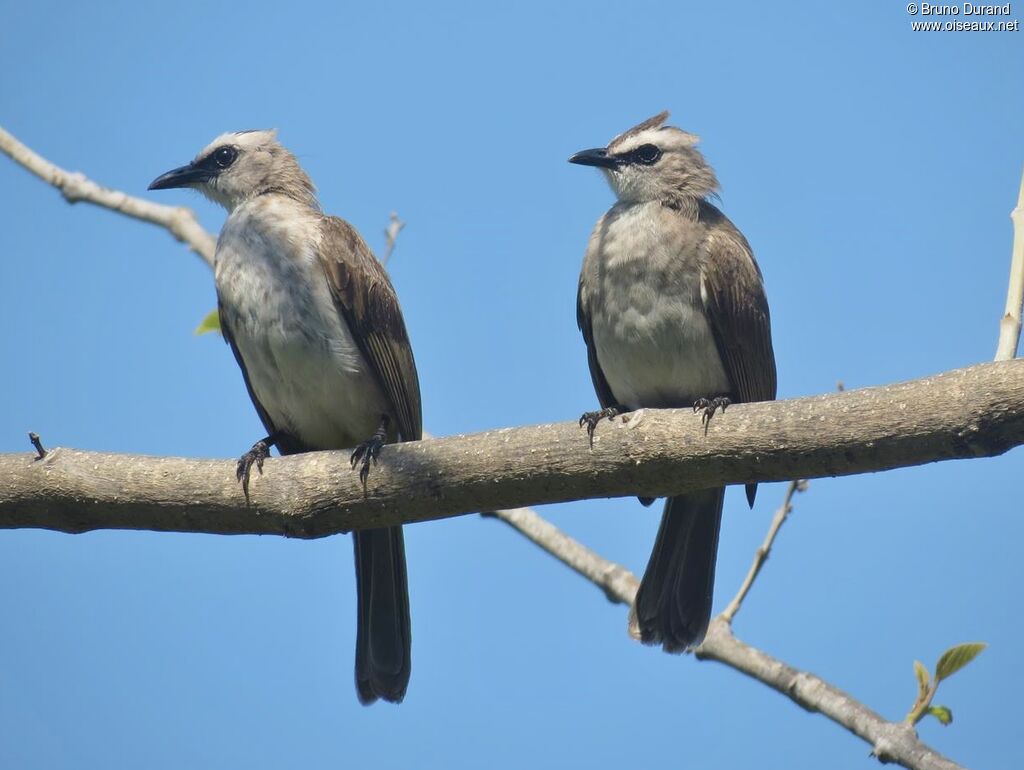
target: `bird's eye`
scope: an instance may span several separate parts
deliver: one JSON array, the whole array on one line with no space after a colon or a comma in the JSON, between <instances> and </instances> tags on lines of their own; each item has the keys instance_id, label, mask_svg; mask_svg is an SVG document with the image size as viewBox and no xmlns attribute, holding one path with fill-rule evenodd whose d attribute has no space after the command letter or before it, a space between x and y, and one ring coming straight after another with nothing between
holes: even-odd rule
<instances>
[{"instance_id":1,"label":"bird's eye","mask_svg":"<svg viewBox=\"0 0 1024 770\"><path fill-rule=\"evenodd\" d=\"M228 168L235 160L237 156L237 151L232 147L227 146L219 148L215 151L213 157L214 161L219 168L224 169Z\"/></svg>"},{"instance_id":2,"label":"bird's eye","mask_svg":"<svg viewBox=\"0 0 1024 770\"><path fill-rule=\"evenodd\" d=\"M662 152L656 145L650 144L645 144L634 150L633 155L636 161L645 165L652 165L660 159Z\"/></svg>"}]
</instances>

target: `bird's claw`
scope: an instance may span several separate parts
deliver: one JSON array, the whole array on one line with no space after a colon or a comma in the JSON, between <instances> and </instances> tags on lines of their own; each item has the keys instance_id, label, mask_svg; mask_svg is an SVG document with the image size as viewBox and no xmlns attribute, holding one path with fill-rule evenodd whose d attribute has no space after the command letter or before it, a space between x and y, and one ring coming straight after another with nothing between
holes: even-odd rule
<instances>
[{"instance_id":1,"label":"bird's claw","mask_svg":"<svg viewBox=\"0 0 1024 770\"><path fill-rule=\"evenodd\" d=\"M375 435L368 440L358 445L353 451L350 457L350 463L353 470L359 464L359 477L365 493L371 464L376 465L379 454L385 442L381 436Z\"/></svg>"},{"instance_id":2,"label":"bird's claw","mask_svg":"<svg viewBox=\"0 0 1024 770\"><path fill-rule=\"evenodd\" d=\"M724 413L727 407L732 403L730 398L726 396L721 396L710 398L700 398L695 401L693 405L693 412L702 411L701 420L706 433L711 420L715 413L720 409Z\"/></svg>"},{"instance_id":3,"label":"bird's claw","mask_svg":"<svg viewBox=\"0 0 1024 770\"><path fill-rule=\"evenodd\" d=\"M599 422L603 419L613 420L615 416L619 415L622 410L617 407L607 407L600 410L583 413L579 419L579 427L586 427L591 448L593 445L593 438L595 430Z\"/></svg>"},{"instance_id":4,"label":"bird's claw","mask_svg":"<svg viewBox=\"0 0 1024 770\"><path fill-rule=\"evenodd\" d=\"M264 461L269 455L270 443L265 439L257 442L238 460L236 468L236 478L242 485L247 505L250 501L249 492L249 485L251 470L254 465L261 476L262 474Z\"/></svg>"}]
</instances>

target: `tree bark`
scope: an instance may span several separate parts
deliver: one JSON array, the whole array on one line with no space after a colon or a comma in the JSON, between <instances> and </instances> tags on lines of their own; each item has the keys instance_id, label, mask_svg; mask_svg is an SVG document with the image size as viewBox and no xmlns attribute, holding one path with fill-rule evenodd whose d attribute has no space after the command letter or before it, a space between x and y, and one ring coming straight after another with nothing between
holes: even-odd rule
<instances>
[{"instance_id":1,"label":"tree bark","mask_svg":"<svg viewBox=\"0 0 1024 770\"><path fill-rule=\"evenodd\" d=\"M466 513L591 498L635 495L666 496L708 486L864 473L951 459L998 455L1024 442L1024 359L979 365L905 383L785 401L735 405L714 417L706 434L699 418L688 410L641 410L622 420L600 424L590 449L585 432L573 422L522 427L386 447L364 493L345 452L321 452L270 460L251 484L252 505L247 505L234 476L234 461L134 456L56 449L41 460L30 454L0 455L0 528L38 527L74 533L98 529L134 529L231 534L269 534L313 538L350 530L443 518Z\"/></svg>"}]
</instances>

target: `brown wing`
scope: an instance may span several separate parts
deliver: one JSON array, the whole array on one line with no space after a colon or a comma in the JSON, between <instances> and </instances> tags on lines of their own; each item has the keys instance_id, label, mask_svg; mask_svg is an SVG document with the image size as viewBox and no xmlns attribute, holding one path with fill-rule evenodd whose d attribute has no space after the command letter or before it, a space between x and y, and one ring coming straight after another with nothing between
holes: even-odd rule
<instances>
[{"instance_id":1,"label":"brown wing","mask_svg":"<svg viewBox=\"0 0 1024 770\"><path fill-rule=\"evenodd\" d=\"M777 384L776 367L771 338L769 309L760 271L747 241L735 226L711 204L703 203L700 217L709 223L706 260L702 273L702 295L720 356L733 390L732 396L743 402L775 400ZM755 501L757 483L746 485L746 495L751 508Z\"/></svg>"},{"instance_id":2,"label":"brown wing","mask_svg":"<svg viewBox=\"0 0 1024 770\"><path fill-rule=\"evenodd\" d=\"M618 402L615 398L599 364L592 334L592 328L590 316L583 294L583 284L581 280L577 296L577 319L579 328L583 335L587 349L588 363L593 385L600 404L602 408L617 406Z\"/></svg>"},{"instance_id":3,"label":"brown wing","mask_svg":"<svg viewBox=\"0 0 1024 770\"><path fill-rule=\"evenodd\" d=\"M748 243L741 233L713 206L706 204L707 208L700 213L709 223L709 232L706 243L706 260L702 273L704 302L719 352L736 398L742 402L774 400L777 386L776 369L771 337L769 309L761 275Z\"/></svg>"},{"instance_id":4,"label":"brown wing","mask_svg":"<svg viewBox=\"0 0 1024 770\"><path fill-rule=\"evenodd\" d=\"M327 277L337 309L348 325L353 337L391 404L401 440L419 440L422 436L421 401L417 371L410 343L395 291L383 267L355 229L345 221L335 217L324 217L322 221L322 240L318 255Z\"/></svg>"}]
</instances>

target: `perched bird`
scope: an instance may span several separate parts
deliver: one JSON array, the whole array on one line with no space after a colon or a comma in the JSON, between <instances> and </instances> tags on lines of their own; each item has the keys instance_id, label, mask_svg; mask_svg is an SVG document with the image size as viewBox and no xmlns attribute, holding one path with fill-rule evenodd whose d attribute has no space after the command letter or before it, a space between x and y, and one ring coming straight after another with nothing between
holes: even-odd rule
<instances>
[{"instance_id":1,"label":"perched bird","mask_svg":"<svg viewBox=\"0 0 1024 770\"><path fill-rule=\"evenodd\" d=\"M769 310L759 269L746 238L710 200L719 187L714 172L696 147L698 137L666 124L668 113L663 112L616 136L607 147L582 151L569 158L571 163L599 167L619 200L597 222L586 251L579 283L577 305L578 322L586 344L592 380L602 409L580 417L591 438L599 420L640 408L693 407L707 424L715 412L733 402L773 400L776 394L776 371L771 339ZM634 604L635 623L643 643L661 644L668 653L685 651L702 642L710 619L716 556L725 488L712 488L667 499L655 544ZM747 485L747 498L752 507L757 485Z\"/></svg>"},{"instance_id":2,"label":"perched bird","mask_svg":"<svg viewBox=\"0 0 1024 770\"><path fill-rule=\"evenodd\" d=\"M215 273L221 329L241 369L250 396L268 434L238 461L238 474L247 498L251 466L260 470L271 445L283 455L356 446L351 459L365 485L370 466L386 442L419 440L422 434L420 393L416 366L397 297L385 271L356 230L344 220L322 214L312 182L292 154L277 141L275 130L225 133L200 152L192 162L159 176L148 189L194 188L230 212L216 244ZM403 535L401 526L354 532L358 614L355 672L358 697L366 705L380 698L397 703L405 696L411 669L411 627Z\"/></svg>"}]
</instances>

